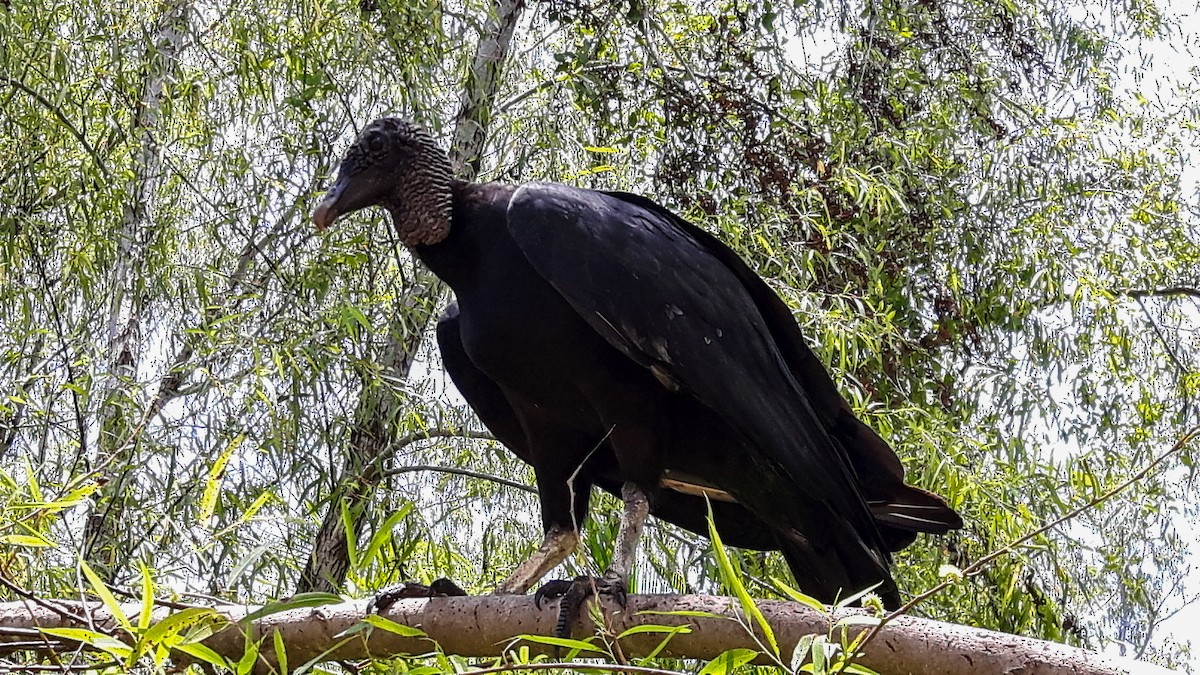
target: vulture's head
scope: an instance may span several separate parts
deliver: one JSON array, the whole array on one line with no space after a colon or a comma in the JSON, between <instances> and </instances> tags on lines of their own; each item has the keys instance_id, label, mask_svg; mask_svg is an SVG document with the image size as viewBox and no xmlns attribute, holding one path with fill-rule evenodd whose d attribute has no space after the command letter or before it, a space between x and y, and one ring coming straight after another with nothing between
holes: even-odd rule
<instances>
[{"instance_id":1,"label":"vulture's head","mask_svg":"<svg viewBox=\"0 0 1200 675\"><path fill-rule=\"evenodd\" d=\"M450 164L446 153L439 148L432 136L419 126L397 118L382 118L369 123L348 150L340 166L337 179L315 211L314 220L319 231L324 230L343 215L372 206L381 206L390 213L400 239L410 247L440 242L449 232L452 209Z\"/></svg>"}]
</instances>

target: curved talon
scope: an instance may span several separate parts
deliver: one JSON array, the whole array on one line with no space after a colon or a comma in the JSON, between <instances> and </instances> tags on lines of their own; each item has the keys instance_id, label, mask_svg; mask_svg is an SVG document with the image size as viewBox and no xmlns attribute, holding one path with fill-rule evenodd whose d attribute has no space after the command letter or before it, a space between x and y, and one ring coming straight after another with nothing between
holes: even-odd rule
<instances>
[{"instance_id":1,"label":"curved talon","mask_svg":"<svg viewBox=\"0 0 1200 675\"><path fill-rule=\"evenodd\" d=\"M579 617L584 603L594 592L611 597L623 609L627 603L627 586L620 574L610 570L602 577L579 576L571 580L553 580L545 583L537 590L534 597L535 605L541 610L543 600L556 598L560 599L554 635L561 638L570 638L571 628Z\"/></svg>"},{"instance_id":2,"label":"curved talon","mask_svg":"<svg viewBox=\"0 0 1200 675\"><path fill-rule=\"evenodd\" d=\"M378 592L368 605L367 610L368 614L386 610L397 601L403 599L416 599L440 597L466 596L467 592L452 581L446 578L439 578L428 585L412 582L405 582Z\"/></svg>"},{"instance_id":3,"label":"curved talon","mask_svg":"<svg viewBox=\"0 0 1200 675\"><path fill-rule=\"evenodd\" d=\"M560 598L568 592L575 580L552 580L545 583L535 592L534 597L535 607L540 610L542 607L542 602L549 599L551 600Z\"/></svg>"},{"instance_id":4,"label":"curved talon","mask_svg":"<svg viewBox=\"0 0 1200 675\"><path fill-rule=\"evenodd\" d=\"M429 589L430 593L429 597L466 597L468 593L451 580L443 577L435 580L430 584Z\"/></svg>"}]
</instances>

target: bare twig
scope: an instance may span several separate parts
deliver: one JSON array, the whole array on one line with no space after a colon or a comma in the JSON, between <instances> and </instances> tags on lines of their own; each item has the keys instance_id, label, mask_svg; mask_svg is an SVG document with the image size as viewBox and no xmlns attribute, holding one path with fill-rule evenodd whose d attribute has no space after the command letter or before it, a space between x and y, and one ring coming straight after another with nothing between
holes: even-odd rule
<instances>
[{"instance_id":1,"label":"bare twig","mask_svg":"<svg viewBox=\"0 0 1200 675\"><path fill-rule=\"evenodd\" d=\"M84 616L70 611L60 606L39 597L34 593L18 585L11 581L4 575L0 573L0 584L15 594L32 603L45 608L65 618L85 625L88 624L88 619Z\"/></svg>"},{"instance_id":2,"label":"bare twig","mask_svg":"<svg viewBox=\"0 0 1200 675\"><path fill-rule=\"evenodd\" d=\"M27 94L39 104L54 114L61 124L77 139L80 144L92 158L101 174L107 179L110 175L107 168L102 159L80 130L74 124L60 107L20 80L5 76L0 78L0 83L4 83Z\"/></svg>"},{"instance_id":3,"label":"bare twig","mask_svg":"<svg viewBox=\"0 0 1200 675\"><path fill-rule=\"evenodd\" d=\"M968 578L979 575L990 562L1014 550L1032 539L1045 533L1110 499L1146 477L1168 459L1177 454L1200 434L1200 425L1189 430L1172 445L1139 471L1123 482L1045 525L1020 537L1006 545L987 554L965 568L961 570L961 578ZM890 613L868 631L861 645L865 645L871 641L887 623L910 612L914 607L929 598L958 583L959 579L955 576L949 578L912 598L898 609Z\"/></svg>"},{"instance_id":4,"label":"bare twig","mask_svg":"<svg viewBox=\"0 0 1200 675\"><path fill-rule=\"evenodd\" d=\"M527 492L537 494L536 488L494 475L456 467L429 465L412 465L386 470L382 476L389 477L409 473L426 471L466 476L488 481Z\"/></svg>"}]
</instances>

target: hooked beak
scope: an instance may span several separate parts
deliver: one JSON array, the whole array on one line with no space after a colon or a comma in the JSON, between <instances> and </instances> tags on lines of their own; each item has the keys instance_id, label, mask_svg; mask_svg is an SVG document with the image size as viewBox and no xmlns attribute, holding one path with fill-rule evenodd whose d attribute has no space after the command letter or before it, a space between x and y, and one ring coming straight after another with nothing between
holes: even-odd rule
<instances>
[{"instance_id":1,"label":"hooked beak","mask_svg":"<svg viewBox=\"0 0 1200 675\"><path fill-rule=\"evenodd\" d=\"M317 232L324 232L344 211L339 204L347 188L349 181L343 177L339 177L338 181L331 187L315 210L313 216Z\"/></svg>"}]
</instances>

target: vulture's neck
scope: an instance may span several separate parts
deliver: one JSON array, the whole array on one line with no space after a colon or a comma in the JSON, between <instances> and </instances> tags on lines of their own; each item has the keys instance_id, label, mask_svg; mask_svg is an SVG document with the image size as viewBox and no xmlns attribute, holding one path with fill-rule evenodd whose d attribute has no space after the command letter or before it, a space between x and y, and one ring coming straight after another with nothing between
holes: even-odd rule
<instances>
[{"instance_id":1,"label":"vulture's neck","mask_svg":"<svg viewBox=\"0 0 1200 675\"><path fill-rule=\"evenodd\" d=\"M482 276L490 273L502 275L501 270L490 270L491 262L497 259L496 253L514 246L507 229L507 207L515 188L509 185L493 183L480 184L454 180L450 185L452 200L452 216L447 234L436 243L410 246L411 250L435 274L445 282L458 294L470 293Z\"/></svg>"},{"instance_id":2,"label":"vulture's neck","mask_svg":"<svg viewBox=\"0 0 1200 675\"><path fill-rule=\"evenodd\" d=\"M439 243L450 233L453 213L453 183L449 161L446 156L434 147L416 146L418 157L411 162L409 171L397 185L389 210L402 243L411 248Z\"/></svg>"}]
</instances>

